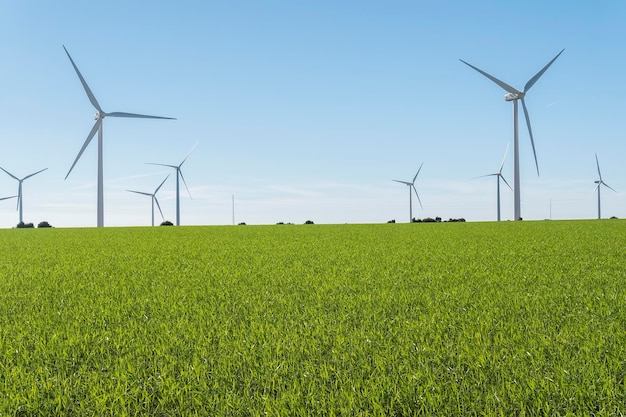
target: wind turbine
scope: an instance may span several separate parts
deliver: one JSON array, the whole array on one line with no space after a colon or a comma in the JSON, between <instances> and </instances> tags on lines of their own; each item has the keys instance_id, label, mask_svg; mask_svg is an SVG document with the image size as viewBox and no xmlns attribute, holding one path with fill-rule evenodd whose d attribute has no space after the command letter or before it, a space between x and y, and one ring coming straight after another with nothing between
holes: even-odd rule
<instances>
[{"instance_id":1,"label":"wind turbine","mask_svg":"<svg viewBox=\"0 0 626 417\"><path fill-rule=\"evenodd\" d=\"M22 185L23 181L31 177L48 169L49 168L45 168L34 173L28 175L20 179L3 168L1 166L0 169L19 182L18 188L17 203L17 208L19 211L19 222L23 224L23 204ZM2 199L13 198L11 197L7 197Z\"/></svg>"},{"instance_id":2,"label":"wind turbine","mask_svg":"<svg viewBox=\"0 0 626 417\"><path fill-rule=\"evenodd\" d=\"M98 174L97 197L97 227L104 227L103 165L103 118L108 117L139 118L160 119L165 119L176 120L173 118L122 112L114 112L110 113L104 112L81 74L66 48L62 46L71 62L92 105L97 110L94 117L96 121L67 174L65 178L66 179L95 135L96 131L98 132Z\"/></svg>"},{"instance_id":3,"label":"wind turbine","mask_svg":"<svg viewBox=\"0 0 626 417\"><path fill-rule=\"evenodd\" d=\"M180 203L179 182L179 178L182 179L191 199L191 195L183 175L181 169L182 166L187 159L195 148L197 144L197 141L191 150L179 165L171 165L156 163L148 163L146 164L154 165L163 166L172 168L176 170L176 225L180 227Z\"/></svg>"},{"instance_id":4,"label":"wind turbine","mask_svg":"<svg viewBox=\"0 0 626 417\"><path fill-rule=\"evenodd\" d=\"M521 101L528 129L538 175L539 175L538 165L531 126L527 108L525 103L524 98L530 89L552 64L562 53L564 48L544 67L528 81L521 92L507 84L474 66L460 59L460 61L472 68L492 81L508 92L505 96L505 101L513 101L513 125L514 147L514 220L521 220L521 213L520 180L518 126L518 100Z\"/></svg>"},{"instance_id":5,"label":"wind turbine","mask_svg":"<svg viewBox=\"0 0 626 417\"><path fill-rule=\"evenodd\" d=\"M409 199L410 217L409 222L410 224L413 220L412 211L412 191L414 191L416 196L417 196L420 206L423 210L423 207L420 199L416 189L414 185L414 183L418 175L422 168L423 164L423 162L411 182L399 180L393 180L393 181L405 184L409 187Z\"/></svg>"},{"instance_id":6,"label":"wind turbine","mask_svg":"<svg viewBox=\"0 0 626 417\"><path fill-rule=\"evenodd\" d=\"M595 156L599 178L600 179L593 182L597 184L597 185L594 191L597 191L598 197L598 219L602 218L601 217L601 202L600 193L601 185L603 185L612 190L616 193L616 191L602 180L597 154Z\"/></svg>"},{"instance_id":7,"label":"wind turbine","mask_svg":"<svg viewBox=\"0 0 626 417\"><path fill-rule=\"evenodd\" d=\"M508 149L508 144L502 161L501 166L498 172L481 176L474 178L479 178L491 176L497 176L497 221L501 221L500 198L500 179L502 179L507 186L512 190L513 190L509 184L501 173L505 162Z\"/></svg>"},{"instance_id":8,"label":"wind turbine","mask_svg":"<svg viewBox=\"0 0 626 417\"><path fill-rule=\"evenodd\" d=\"M152 226L154 226L154 209L155 201L163 220L165 218L164 217L157 198L156 199L156 194L163 185L170 175L168 173L168 175L162 182L155 190L154 193L149 193L138 191L130 190L126 190L129 192L135 193L143 195L150 196L152 201Z\"/></svg>"}]
</instances>

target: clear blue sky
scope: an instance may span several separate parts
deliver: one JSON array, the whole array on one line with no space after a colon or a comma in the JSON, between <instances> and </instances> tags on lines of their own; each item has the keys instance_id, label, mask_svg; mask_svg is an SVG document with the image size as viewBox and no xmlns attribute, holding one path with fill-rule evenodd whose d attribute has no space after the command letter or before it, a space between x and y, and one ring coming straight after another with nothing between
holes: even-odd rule
<instances>
[{"instance_id":1,"label":"clear blue sky","mask_svg":"<svg viewBox=\"0 0 626 417\"><path fill-rule=\"evenodd\" d=\"M58 227L90 227L96 224L96 140L92 142L68 178L63 180L93 124L94 112L62 47L66 46L104 110L177 117L175 121L106 118L104 124L105 226L150 225L150 199L125 190L153 191L170 171L145 163L179 164L196 142L197 146L182 168L193 199L181 195L181 224L186 225L232 224L232 195L235 199L235 221L251 224L296 223L377 223L408 220L408 188L391 179L411 180L421 163L425 163L416 184L424 209L414 203L413 217L463 217L470 221L490 221L496 218L496 178L471 178L497 171L508 143L512 143L512 104L504 101L504 91L462 63L462 58L519 89L563 47L565 51L526 96L541 173L537 178L526 126L520 125L522 216L529 219L554 219L594 218L597 214L595 152L599 156L603 179L619 193L602 190L603 217L626 217L626 141L624 136L626 53L626 3L621 1L589 2L344 1L114 2L3 1L0 5L0 165L20 178L46 167L50 169L24 182L24 221L36 223L45 220ZM157 195L167 220L175 221L175 181L172 175ZM12 227L19 221L15 200L0 201L0 227ZM0 197L17 194L17 182L0 171ZM502 189L502 219L513 218L513 192ZM510 150L502 174L513 185L512 154Z\"/></svg>"}]
</instances>

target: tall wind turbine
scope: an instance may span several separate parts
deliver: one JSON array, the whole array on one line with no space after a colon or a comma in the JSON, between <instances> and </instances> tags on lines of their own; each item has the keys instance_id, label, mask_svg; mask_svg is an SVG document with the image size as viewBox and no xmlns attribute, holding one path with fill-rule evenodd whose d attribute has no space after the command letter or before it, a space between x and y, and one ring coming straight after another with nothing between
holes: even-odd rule
<instances>
[{"instance_id":1,"label":"tall wind turbine","mask_svg":"<svg viewBox=\"0 0 626 417\"><path fill-rule=\"evenodd\" d=\"M96 131L98 132L98 175L97 198L97 227L104 227L103 176L103 118L108 117L139 118L160 119L165 119L176 120L173 118L122 112L114 112L110 113L104 112L78 69L66 48L62 46L71 62L92 105L97 110L94 117L96 121L67 174L65 178L66 179L95 135Z\"/></svg>"},{"instance_id":2,"label":"tall wind turbine","mask_svg":"<svg viewBox=\"0 0 626 417\"><path fill-rule=\"evenodd\" d=\"M162 182L155 190L153 193L148 193L139 191L127 190L129 192L135 193L143 195L150 196L152 201L152 226L154 226L154 206L156 202L156 204L161 214L163 221L164 217L157 198L156 199L156 195L159 190L163 185L168 178L169 178L169 173L168 175Z\"/></svg>"},{"instance_id":3,"label":"tall wind turbine","mask_svg":"<svg viewBox=\"0 0 626 417\"><path fill-rule=\"evenodd\" d=\"M45 168L34 173L28 175L20 179L3 168L1 166L0 169L19 182L18 188L17 203L17 208L19 211L19 222L23 224L23 202L22 185L23 181L31 177L48 169L49 168ZM12 198L11 196L6 198Z\"/></svg>"},{"instance_id":4,"label":"tall wind turbine","mask_svg":"<svg viewBox=\"0 0 626 417\"><path fill-rule=\"evenodd\" d=\"M147 163L151 165L156 165L168 167L172 168L176 170L176 225L180 227L180 203L179 182L179 178L182 179L191 199L191 194L189 190L181 170L182 166L187 159L195 148L197 144L197 141L191 150L179 165L171 165L156 163Z\"/></svg>"},{"instance_id":5,"label":"tall wind turbine","mask_svg":"<svg viewBox=\"0 0 626 417\"><path fill-rule=\"evenodd\" d=\"M481 178L491 176L497 176L497 221L501 221L500 198L500 179L502 179L507 186L512 190L513 190L502 174L502 170L505 162L508 149L508 144L503 158L499 171L495 173L483 175L475 178Z\"/></svg>"},{"instance_id":6,"label":"tall wind turbine","mask_svg":"<svg viewBox=\"0 0 626 417\"><path fill-rule=\"evenodd\" d=\"M514 220L521 220L521 212L519 152L518 127L518 100L521 101L528 129L538 175L539 172L532 131L528 112L524 98L530 89L560 55L565 50L563 49L544 67L528 81L521 92L507 84L474 66L460 59L460 61L472 68L492 81L502 88L508 93L504 96L506 101L513 101L513 125L514 147Z\"/></svg>"},{"instance_id":7,"label":"tall wind turbine","mask_svg":"<svg viewBox=\"0 0 626 417\"><path fill-rule=\"evenodd\" d=\"M601 219L601 200L600 195L601 185L603 185L608 188L616 192L616 190L615 190L603 181L600 170L597 154L595 156L599 178L600 179L593 182L597 184L597 185L594 191L597 191L598 197L598 219Z\"/></svg>"},{"instance_id":8,"label":"tall wind turbine","mask_svg":"<svg viewBox=\"0 0 626 417\"><path fill-rule=\"evenodd\" d=\"M416 189L414 185L414 183L423 165L423 162L411 182L399 180L393 180L393 181L405 184L409 187L409 201L410 215L409 222L410 224L413 220L412 211L412 191L414 191L416 196L417 196L420 206L423 210L423 207L420 199Z\"/></svg>"}]
</instances>

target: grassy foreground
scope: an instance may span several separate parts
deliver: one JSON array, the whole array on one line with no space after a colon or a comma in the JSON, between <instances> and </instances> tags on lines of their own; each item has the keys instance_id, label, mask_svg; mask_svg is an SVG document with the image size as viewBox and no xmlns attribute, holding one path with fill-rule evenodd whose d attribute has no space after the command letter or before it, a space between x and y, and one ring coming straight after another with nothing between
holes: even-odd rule
<instances>
[{"instance_id":1,"label":"grassy foreground","mask_svg":"<svg viewBox=\"0 0 626 417\"><path fill-rule=\"evenodd\" d=\"M0 240L0 415L309 416L510 415L624 415L626 404L626 221L603 221L349 225L319 225L1 230Z\"/></svg>"}]
</instances>

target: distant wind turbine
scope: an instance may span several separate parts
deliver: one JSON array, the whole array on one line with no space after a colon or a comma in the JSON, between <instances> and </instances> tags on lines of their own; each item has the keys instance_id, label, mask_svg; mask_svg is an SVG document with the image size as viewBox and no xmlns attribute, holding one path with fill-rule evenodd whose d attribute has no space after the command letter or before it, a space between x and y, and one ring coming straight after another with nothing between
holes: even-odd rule
<instances>
[{"instance_id":1,"label":"distant wind turbine","mask_svg":"<svg viewBox=\"0 0 626 417\"><path fill-rule=\"evenodd\" d=\"M519 154L518 125L518 100L521 101L528 129L538 175L539 172L532 131L528 111L524 99L525 96L530 89L560 55L565 50L563 49L545 66L534 76L528 81L521 92L507 84L474 66L460 59L460 61L472 68L492 81L508 92L505 96L505 101L513 101L513 125L514 147L514 216L515 220L521 220L521 206Z\"/></svg>"},{"instance_id":2,"label":"distant wind turbine","mask_svg":"<svg viewBox=\"0 0 626 417\"><path fill-rule=\"evenodd\" d=\"M148 164L168 167L176 170L176 225L180 227L180 203L179 182L179 178L182 179L190 197L192 198L181 170L182 166L187 159L195 148L197 144L197 141L191 150L179 165L171 165L156 163L146 163Z\"/></svg>"},{"instance_id":3,"label":"distant wind turbine","mask_svg":"<svg viewBox=\"0 0 626 417\"><path fill-rule=\"evenodd\" d=\"M420 199L414 184L418 175L422 168L423 164L423 162L411 182L399 180L393 180L393 181L405 184L409 187L409 203L410 215L409 222L410 224L413 220L412 211L412 191L414 191L416 196L417 196L420 206L423 210L423 207Z\"/></svg>"},{"instance_id":4,"label":"distant wind turbine","mask_svg":"<svg viewBox=\"0 0 626 417\"><path fill-rule=\"evenodd\" d=\"M505 162L508 149L508 144L503 158L499 171L495 173L483 175L475 178L481 178L491 176L497 176L497 221L501 221L500 197L500 179L502 179L507 186L512 190L513 190L502 174L502 170Z\"/></svg>"},{"instance_id":5,"label":"distant wind turbine","mask_svg":"<svg viewBox=\"0 0 626 417\"><path fill-rule=\"evenodd\" d=\"M147 196L150 196L152 201L152 226L156 225L155 224L154 219L154 207L156 202L156 204L158 209L161 214L163 221L164 217L157 198L156 199L156 195L159 190L163 185L169 177L169 173L168 175L162 182L155 190L153 193L148 193L139 191L129 190L126 191L130 192L135 193Z\"/></svg>"},{"instance_id":6,"label":"distant wind turbine","mask_svg":"<svg viewBox=\"0 0 626 417\"><path fill-rule=\"evenodd\" d=\"M19 211L19 222L23 224L23 202L22 185L23 181L31 177L48 169L49 168L45 168L34 173L28 175L22 178L21 179L12 174L5 169L0 166L0 169L19 182L18 188L17 203L17 208ZM5 199L10 198L14 198L12 197L6 197Z\"/></svg>"},{"instance_id":7,"label":"distant wind turbine","mask_svg":"<svg viewBox=\"0 0 626 417\"><path fill-rule=\"evenodd\" d=\"M593 182L597 184L597 185L594 191L597 191L598 199L598 219L601 219L601 196L600 198L601 185L603 185L608 188L614 191L614 192L618 192L615 190L603 181L600 170L597 154L595 156L599 178L600 179Z\"/></svg>"},{"instance_id":8,"label":"distant wind turbine","mask_svg":"<svg viewBox=\"0 0 626 417\"><path fill-rule=\"evenodd\" d=\"M63 46L64 49L73 66L92 105L97 111L94 117L96 121L67 174L65 180L67 178L94 136L97 130L98 134L98 174L97 197L97 227L104 227L103 165L103 118L108 117L139 118L160 119L166 119L175 120L174 118L119 112L106 113L102 109L74 62L66 48Z\"/></svg>"}]
</instances>

